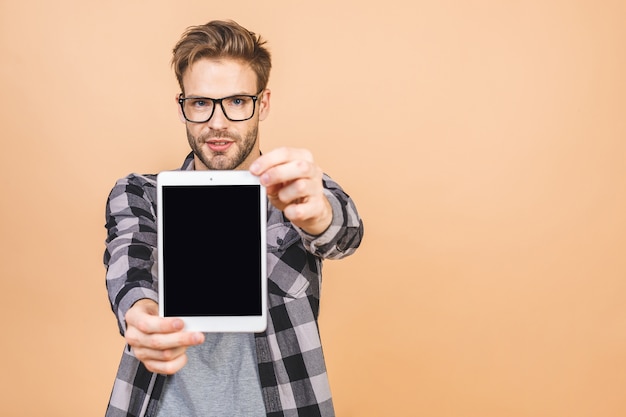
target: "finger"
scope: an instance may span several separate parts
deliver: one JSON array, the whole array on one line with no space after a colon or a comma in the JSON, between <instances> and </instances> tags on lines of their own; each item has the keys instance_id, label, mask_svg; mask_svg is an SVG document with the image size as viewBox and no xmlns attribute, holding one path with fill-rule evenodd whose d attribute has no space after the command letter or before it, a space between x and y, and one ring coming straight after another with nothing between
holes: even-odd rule
<instances>
[{"instance_id":1,"label":"finger","mask_svg":"<svg viewBox=\"0 0 626 417\"><path fill-rule=\"evenodd\" d=\"M142 361L148 370L151 372L168 375L171 375L177 372L185 366L187 362L187 356L188 355L184 354L171 361L166 361L150 360Z\"/></svg>"},{"instance_id":2,"label":"finger","mask_svg":"<svg viewBox=\"0 0 626 417\"><path fill-rule=\"evenodd\" d=\"M129 327L125 336L128 344L134 348L143 348L160 351L182 347L194 346L203 343L204 339L204 334L197 332L190 332L160 333L147 334L134 327Z\"/></svg>"},{"instance_id":3,"label":"finger","mask_svg":"<svg viewBox=\"0 0 626 417\"><path fill-rule=\"evenodd\" d=\"M178 332L184 328L184 322L178 318L164 318L157 315L159 310L155 313L150 305L137 305L127 311L126 318L127 327L134 327L143 333L147 334L162 333L167 333Z\"/></svg>"},{"instance_id":4,"label":"finger","mask_svg":"<svg viewBox=\"0 0 626 417\"><path fill-rule=\"evenodd\" d=\"M261 183L266 187L279 184L291 184L293 181L301 179L310 179L319 182L319 186L321 189L321 182L322 174L321 169L311 162L300 159L298 160L290 161L270 168L261 174L260 179Z\"/></svg>"},{"instance_id":5,"label":"finger","mask_svg":"<svg viewBox=\"0 0 626 417\"><path fill-rule=\"evenodd\" d=\"M300 202L289 204L284 207L283 212L288 219L295 225L301 228L310 234L314 235L318 235L325 231L332 222L332 208L325 195L320 198L308 198Z\"/></svg>"},{"instance_id":6,"label":"finger","mask_svg":"<svg viewBox=\"0 0 626 417\"><path fill-rule=\"evenodd\" d=\"M289 204L286 204L283 210L286 217L295 224L300 225L308 221L318 219L324 207L321 201L319 202L314 199L298 199Z\"/></svg>"},{"instance_id":7,"label":"finger","mask_svg":"<svg viewBox=\"0 0 626 417\"><path fill-rule=\"evenodd\" d=\"M133 350L134 353L137 358L144 362L149 361L157 361L164 362L176 360L177 358L186 353L187 347L178 347L171 349L159 350L151 349L143 347L134 347Z\"/></svg>"},{"instance_id":8,"label":"finger","mask_svg":"<svg viewBox=\"0 0 626 417\"><path fill-rule=\"evenodd\" d=\"M305 149L282 147L273 150L260 156L250 167L250 172L255 175L259 176L269 169L278 165L281 165L296 160L303 160L313 163L313 158L311 152Z\"/></svg>"},{"instance_id":9,"label":"finger","mask_svg":"<svg viewBox=\"0 0 626 417\"><path fill-rule=\"evenodd\" d=\"M287 184L285 184L277 190L275 196L284 204L299 204L304 203L308 200L309 196L313 195L317 188L311 179L299 179Z\"/></svg>"}]
</instances>

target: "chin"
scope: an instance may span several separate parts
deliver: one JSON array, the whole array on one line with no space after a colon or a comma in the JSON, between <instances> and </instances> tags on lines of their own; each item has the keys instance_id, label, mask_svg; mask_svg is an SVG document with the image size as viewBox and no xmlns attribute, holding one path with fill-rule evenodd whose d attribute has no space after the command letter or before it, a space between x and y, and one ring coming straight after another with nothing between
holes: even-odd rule
<instances>
[{"instance_id":1,"label":"chin","mask_svg":"<svg viewBox=\"0 0 626 417\"><path fill-rule=\"evenodd\" d=\"M237 168L237 164L231 158L224 156L219 155L214 157L214 155L209 158L205 156L199 158L201 162L207 169L212 170L231 170Z\"/></svg>"}]
</instances>

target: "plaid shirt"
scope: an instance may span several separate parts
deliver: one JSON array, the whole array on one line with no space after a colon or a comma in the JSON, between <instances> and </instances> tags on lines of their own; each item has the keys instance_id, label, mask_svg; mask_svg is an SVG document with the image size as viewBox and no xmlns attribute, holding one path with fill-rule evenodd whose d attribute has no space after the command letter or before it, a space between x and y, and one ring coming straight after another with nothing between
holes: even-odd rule
<instances>
[{"instance_id":1,"label":"plaid shirt","mask_svg":"<svg viewBox=\"0 0 626 417\"><path fill-rule=\"evenodd\" d=\"M337 259L350 255L360 244L363 232L362 222L351 199L329 177L323 176L324 191L333 209L332 225L320 236L311 236L290 223L274 206L268 205L267 238L268 307L268 326L265 332L255 334L258 368L267 417L334 416L334 412L317 323L320 295L322 259ZM121 334L125 333L125 314L136 301L147 298L157 301L157 277L156 176L131 174L117 182L109 195L106 208L106 227L108 232L104 261L107 270L106 283L112 309L116 316ZM106 413L106 417L154 417L167 376L149 372L127 346L123 353ZM189 153L181 169L194 170L193 155Z\"/></svg>"}]
</instances>

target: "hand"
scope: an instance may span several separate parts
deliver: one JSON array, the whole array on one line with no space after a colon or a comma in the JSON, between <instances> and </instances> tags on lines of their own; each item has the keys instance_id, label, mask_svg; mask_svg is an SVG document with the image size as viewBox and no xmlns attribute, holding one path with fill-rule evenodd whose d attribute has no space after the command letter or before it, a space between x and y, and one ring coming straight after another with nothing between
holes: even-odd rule
<instances>
[{"instance_id":1,"label":"hand","mask_svg":"<svg viewBox=\"0 0 626 417\"><path fill-rule=\"evenodd\" d=\"M312 235L318 235L325 231L332 222L332 207L323 192L322 171L314 162L312 154L306 149L280 148L260 156L250 167L250 172L260 177L261 184L266 187L269 201L277 208L282 211L292 223Z\"/></svg>"},{"instance_id":2,"label":"hand","mask_svg":"<svg viewBox=\"0 0 626 417\"><path fill-rule=\"evenodd\" d=\"M158 316L158 304L151 299L142 299L135 303L127 312L125 317L127 325L125 336L127 342L132 348L135 355L146 367L149 371L164 374L173 374L180 370L187 362L186 351L187 347L204 343L204 337L202 333L182 331L184 324L180 318L163 318Z\"/></svg>"}]
</instances>

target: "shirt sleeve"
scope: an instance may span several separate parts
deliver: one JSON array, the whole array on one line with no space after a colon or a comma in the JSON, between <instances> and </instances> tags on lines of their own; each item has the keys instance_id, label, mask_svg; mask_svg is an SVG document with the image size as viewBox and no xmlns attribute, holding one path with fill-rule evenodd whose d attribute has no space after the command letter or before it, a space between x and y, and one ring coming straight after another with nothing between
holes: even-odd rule
<instances>
[{"instance_id":1,"label":"shirt sleeve","mask_svg":"<svg viewBox=\"0 0 626 417\"><path fill-rule=\"evenodd\" d=\"M311 235L299 228L296 228L303 239L304 245L311 253L325 259L340 259L352 254L360 245L364 232L362 219L360 218L353 200L343 190L339 185L326 175L324 175L323 180L324 192L330 203L333 213L333 218L331 224L324 232L317 236Z\"/></svg>"},{"instance_id":2,"label":"shirt sleeve","mask_svg":"<svg viewBox=\"0 0 626 417\"><path fill-rule=\"evenodd\" d=\"M106 272L106 284L111 307L117 318L120 332L123 336L126 329L125 315L129 308L140 299L148 298L158 302L157 289L157 236L156 213L156 180L151 176L143 176L132 174L116 182L108 198L105 212L107 234L104 261Z\"/></svg>"}]
</instances>

